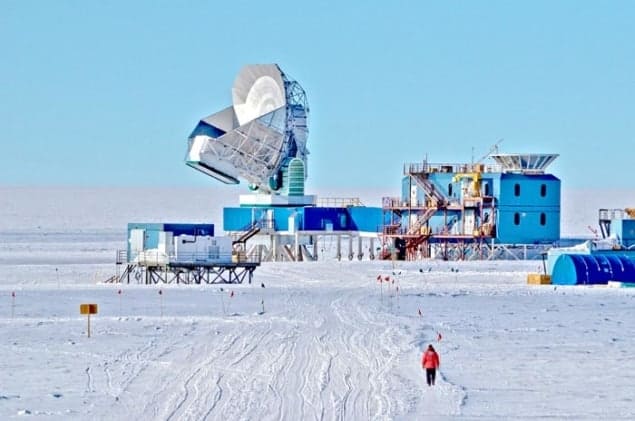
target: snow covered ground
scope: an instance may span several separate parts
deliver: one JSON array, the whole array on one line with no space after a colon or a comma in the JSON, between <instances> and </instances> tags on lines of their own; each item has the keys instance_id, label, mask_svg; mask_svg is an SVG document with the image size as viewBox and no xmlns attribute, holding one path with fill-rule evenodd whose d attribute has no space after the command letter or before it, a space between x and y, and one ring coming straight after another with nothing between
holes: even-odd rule
<instances>
[{"instance_id":1,"label":"snow covered ground","mask_svg":"<svg viewBox=\"0 0 635 421\"><path fill-rule=\"evenodd\" d=\"M104 285L98 282L115 272L114 250L124 246L125 225L118 220L147 220L161 211L150 207L121 216L114 204L101 218L80 208L70 195L63 216L40 217L37 210L18 203L33 214L20 226L21 210L8 211L4 203L0 236L0 401L0 419L33 418L59 420L127 419L150 420L415 420L428 419L491 420L526 419L608 420L635 419L635 291L631 289L537 286L526 285L526 273L541 270L539 261L451 262L336 262L264 264L255 271L253 285L175 286ZM432 342L442 357L440 374L435 388L428 388L420 364L421 351ZM79 303L98 303L100 313L91 319L91 339L86 336L87 319L79 314ZM166 219L192 220L175 211ZM396 282L378 283L377 275L388 276Z\"/></svg>"}]
</instances>

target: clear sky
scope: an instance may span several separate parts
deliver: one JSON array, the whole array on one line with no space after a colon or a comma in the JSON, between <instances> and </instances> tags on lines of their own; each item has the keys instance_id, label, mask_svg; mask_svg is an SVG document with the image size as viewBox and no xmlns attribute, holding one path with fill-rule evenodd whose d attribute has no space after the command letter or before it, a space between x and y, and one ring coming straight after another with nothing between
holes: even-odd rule
<instances>
[{"instance_id":1,"label":"clear sky","mask_svg":"<svg viewBox=\"0 0 635 421\"><path fill-rule=\"evenodd\" d=\"M220 183L184 165L187 137L200 118L231 104L231 85L243 64L276 62L305 88L311 108L309 147L309 187L398 188L404 162L418 162L427 155L430 162L468 162L485 154L497 140L503 138L500 152L547 152L561 155L549 169L563 180L563 187L631 187L635 128L635 1L378 1L374 2L318 1L50 1L0 0L0 185L212 186Z\"/></svg>"}]
</instances>

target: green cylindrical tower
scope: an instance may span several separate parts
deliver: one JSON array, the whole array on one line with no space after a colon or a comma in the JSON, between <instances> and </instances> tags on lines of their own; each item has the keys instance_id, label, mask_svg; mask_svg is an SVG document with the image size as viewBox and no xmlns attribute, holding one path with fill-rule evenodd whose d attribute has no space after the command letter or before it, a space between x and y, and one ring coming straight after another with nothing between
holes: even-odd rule
<instances>
[{"instance_id":1,"label":"green cylindrical tower","mask_svg":"<svg viewBox=\"0 0 635 421\"><path fill-rule=\"evenodd\" d=\"M287 191L289 196L304 196L305 168L303 160L298 158L292 158L288 165L287 172Z\"/></svg>"}]
</instances>

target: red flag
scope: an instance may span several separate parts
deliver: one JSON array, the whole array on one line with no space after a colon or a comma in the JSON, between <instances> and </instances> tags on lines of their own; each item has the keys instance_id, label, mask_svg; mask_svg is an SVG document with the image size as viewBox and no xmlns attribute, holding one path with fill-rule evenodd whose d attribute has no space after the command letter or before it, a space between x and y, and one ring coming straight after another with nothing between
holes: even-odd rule
<instances>
[{"instance_id":1,"label":"red flag","mask_svg":"<svg viewBox=\"0 0 635 421\"><path fill-rule=\"evenodd\" d=\"M439 343L442 339L442 335L438 332L437 333L437 340Z\"/></svg>"},{"instance_id":2,"label":"red flag","mask_svg":"<svg viewBox=\"0 0 635 421\"><path fill-rule=\"evenodd\" d=\"M120 288L117 293L120 295L122 294L122 290Z\"/></svg>"},{"instance_id":3,"label":"red flag","mask_svg":"<svg viewBox=\"0 0 635 421\"><path fill-rule=\"evenodd\" d=\"M231 291L230 294L230 298L233 298L234 296L234 291Z\"/></svg>"},{"instance_id":4,"label":"red flag","mask_svg":"<svg viewBox=\"0 0 635 421\"><path fill-rule=\"evenodd\" d=\"M392 283L394 286L395 281L393 278Z\"/></svg>"},{"instance_id":5,"label":"red flag","mask_svg":"<svg viewBox=\"0 0 635 421\"><path fill-rule=\"evenodd\" d=\"M420 317L422 317L422 313L420 309L418 309L418 313Z\"/></svg>"},{"instance_id":6,"label":"red flag","mask_svg":"<svg viewBox=\"0 0 635 421\"><path fill-rule=\"evenodd\" d=\"M158 292L159 295L162 295L162 291L161 288Z\"/></svg>"},{"instance_id":7,"label":"red flag","mask_svg":"<svg viewBox=\"0 0 635 421\"><path fill-rule=\"evenodd\" d=\"M380 275L378 275L376 279L377 279L377 281L381 282L382 280L382 276Z\"/></svg>"},{"instance_id":8,"label":"red flag","mask_svg":"<svg viewBox=\"0 0 635 421\"><path fill-rule=\"evenodd\" d=\"M15 292L12 292L12 297L15 298Z\"/></svg>"}]
</instances>

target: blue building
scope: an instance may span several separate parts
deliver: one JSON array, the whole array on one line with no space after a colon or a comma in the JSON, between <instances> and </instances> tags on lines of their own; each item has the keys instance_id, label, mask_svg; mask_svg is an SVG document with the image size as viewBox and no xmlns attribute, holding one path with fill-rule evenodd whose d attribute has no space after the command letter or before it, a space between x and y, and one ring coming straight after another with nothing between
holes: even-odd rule
<instances>
[{"instance_id":1,"label":"blue building","mask_svg":"<svg viewBox=\"0 0 635 421\"><path fill-rule=\"evenodd\" d=\"M599 223L602 235L605 239L609 238L614 239L616 244L621 248L630 249L635 249L635 208L628 208L624 209L599 209Z\"/></svg>"},{"instance_id":2,"label":"blue building","mask_svg":"<svg viewBox=\"0 0 635 421\"><path fill-rule=\"evenodd\" d=\"M117 254L117 266L125 264L124 272L115 276L116 282L137 282L147 284L167 283L186 284L241 283L246 279L251 282L253 273L259 262L248 259L234 250L234 240L228 236L214 236L214 224L166 223L129 223L127 250Z\"/></svg>"},{"instance_id":3,"label":"blue building","mask_svg":"<svg viewBox=\"0 0 635 421\"><path fill-rule=\"evenodd\" d=\"M223 211L223 229L244 243L255 236L249 255L258 254L261 260L286 260L297 261L318 259L321 252L318 242L319 238L331 237L336 244L335 256L339 259L346 256L350 261L356 256L360 261L366 254L371 259L375 258L374 243L381 231L383 213L380 207L365 207L356 199L339 199L335 202L319 204L314 196L307 204L307 196L302 196L305 205L294 205L288 202L293 200L294 196L273 196L243 195L241 199L241 205L237 207L226 207ZM268 200L274 199L275 203L257 204L256 201L264 198ZM344 251L343 241L348 243L348 251ZM255 252L253 247L259 247L259 251ZM357 249L353 249L356 241Z\"/></svg>"},{"instance_id":4,"label":"blue building","mask_svg":"<svg viewBox=\"0 0 635 421\"><path fill-rule=\"evenodd\" d=\"M498 245L533 245L550 244L560 239L560 207L561 191L560 180L552 174L545 173L545 168L559 156L552 154L492 154L495 165L475 164L432 164L427 162L405 165L400 198L383 198L382 207L388 221L382 231L384 239L392 240L399 239L403 247L399 252L404 258L413 259L433 255L432 245L443 244L446 251L452 247L456 258L468 258L467 254L482 253L485 246Z\"/></svg>"}]
</instances>

